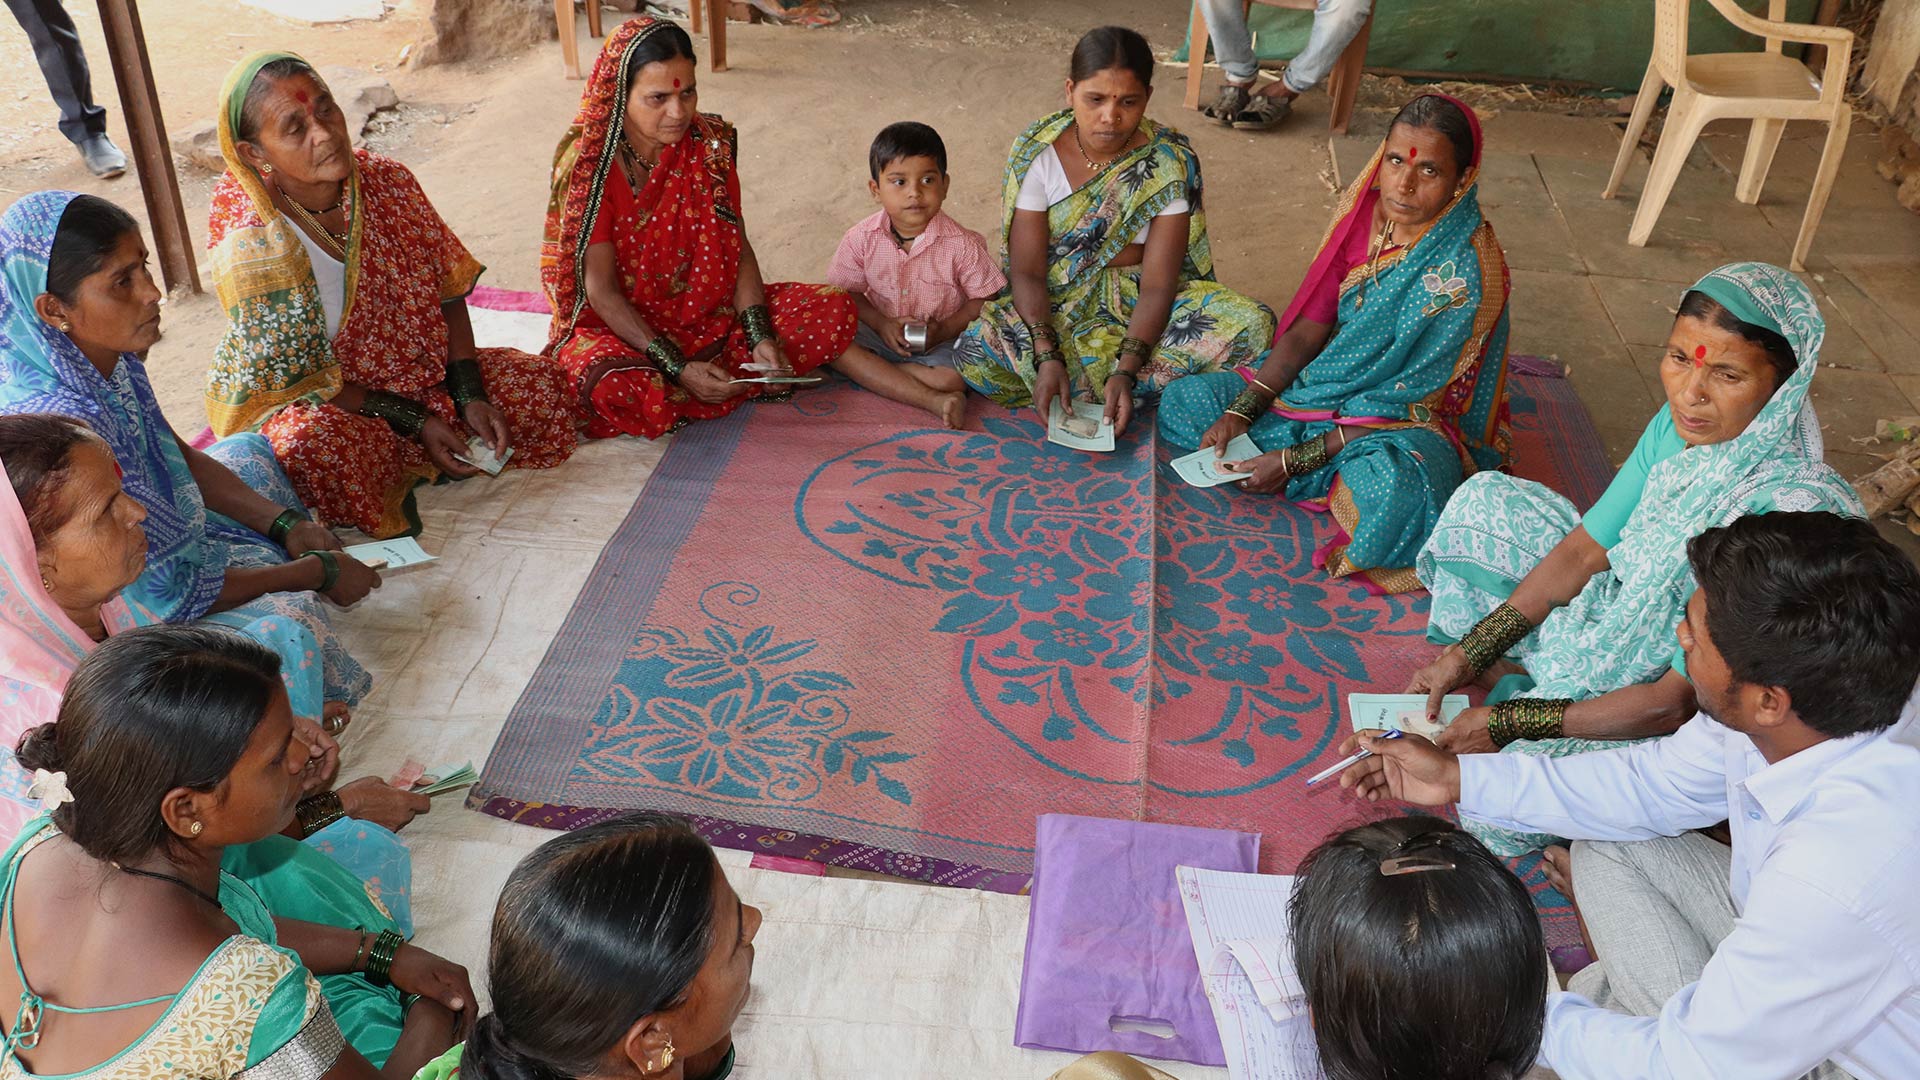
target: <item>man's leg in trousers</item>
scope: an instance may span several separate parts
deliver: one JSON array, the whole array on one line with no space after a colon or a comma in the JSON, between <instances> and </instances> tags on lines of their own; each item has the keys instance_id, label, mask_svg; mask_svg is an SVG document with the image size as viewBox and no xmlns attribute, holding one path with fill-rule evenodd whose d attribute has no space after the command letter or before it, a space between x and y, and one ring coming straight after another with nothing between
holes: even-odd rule
<instances>
[{"instance_id":1,"label":"man's leg in trousers","mask_svg":"<svg viewBox=\"0 0 1920 1080\"><path fill-rule=\"evenodd\" d=\"M91 91L89 69L75 25L60 0L6 0L10 10L27 35L52 96L60 111L59 130L71 142L78 147L91 136L106 133L105 109L94 103Z\"/></svg>"},{"instance_id":2,"label":"man's leg in trousers","mask_svg":"<svg viewBox=\"0 0 1920 1080\"><path fill-rule=\"evenodd\" d=\"M1572 885L1598 960L1571 978L1568 989L1607 1007L1641 1016L1655 1016L1680 989L1698 980L1715 948L1733 929L1735 914L1729 888L1731 849L1702 834L1690 832L1681 836L1636 842L1581 841L1573 844ZM1806 1080L1852 1080L1840 1067L1827 1062L1806 1076Z\"/></svg>"},{"instance_id":3,"label":"man's leg in trousers","mask_svg":"<svg viewBox=\"0 0 1920 1080\"><path fill-rule=\"evenodd\" d=\"M1196 0L1202 11L1215 57L1229 82L1239 85L1248 85L1256 79L1258 68L1242 0Z\"/></svg>"}]
</instances>

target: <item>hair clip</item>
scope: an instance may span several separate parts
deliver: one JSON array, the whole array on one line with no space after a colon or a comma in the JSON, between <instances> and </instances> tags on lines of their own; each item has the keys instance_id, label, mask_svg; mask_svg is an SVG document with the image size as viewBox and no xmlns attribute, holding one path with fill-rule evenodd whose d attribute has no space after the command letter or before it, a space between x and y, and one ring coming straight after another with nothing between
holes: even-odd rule
<instances>
[{"instance_id":1,"label":"hair clip","mask_svg":"<svg viewBox=\"0 0 1920 1080\"><path fill-rule=\"evenodd\" d=\"M1428 832L1409 837L1395 845L1382 859L1379 869L1382 876L1397 876L1428 871L1456 869L1456 863L1442 851L1442 840L1448 833ZM1417 849L1430 849L1422 852Z\"/></svg>"},{"instance_id":2,"label":"hair clip","mask_svg":"<svg viewBox=\"0 0 1920 1080\"><path fill-rule=\"evenodd\" d=\"M1455 864L1452 860L1436 856L1422 855L1396 857L1387 859L1380 864L1380 872L1382 876L1397 876L1428 871L1455 869Z\"/></svg>"},{"instance_id":3,"label":"hair clip","mask_svg":"<svg viewBox=\"0 0 1920 1080\"><path fill-rule=\"evenodd\" d=\"M44 811L51 812L63 804L75 801L67 785L67 773L63 771L50 771L43 769L36 769L26 793L27 798L39 800Z\"/></svg>"}]
</instances>

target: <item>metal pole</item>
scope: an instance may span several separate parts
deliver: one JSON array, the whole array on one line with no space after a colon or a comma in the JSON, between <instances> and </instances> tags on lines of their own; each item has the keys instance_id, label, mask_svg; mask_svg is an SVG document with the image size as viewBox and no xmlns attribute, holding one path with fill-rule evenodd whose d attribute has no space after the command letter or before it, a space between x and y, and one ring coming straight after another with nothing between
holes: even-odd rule
<instances>
[{"instance_id":1,"label":"metal pole","mask_svg":"<svg viewBox=\"0 0 1920 1080\"><path fill-rule=\"evenodd\" d=\"M183 286L195 294L202 291L180 191L138 13L137 0L97 0L111 63L131 142L130 148L142 191L166 287L170 290Z\"/></svg>"}]
</instances>

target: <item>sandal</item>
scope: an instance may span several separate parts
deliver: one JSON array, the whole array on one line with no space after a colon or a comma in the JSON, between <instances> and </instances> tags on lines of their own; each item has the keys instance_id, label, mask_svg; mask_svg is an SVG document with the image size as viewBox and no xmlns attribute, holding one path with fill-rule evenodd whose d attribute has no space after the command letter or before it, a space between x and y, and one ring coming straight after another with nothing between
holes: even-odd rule
<instances>
[{"instance_id":1,"label":"sandal","mask_svg":"<svg viewBox=\"0 0 1920 1080\"><path fill-rule=\"evenodd\" d=\"M1252 97L1248 87L1226 84L1221 87L1219 96L1214 103L1202 108L1203 114L1222 126L1232 126L1235 121L1250 104Z\"/></svg>"},{"instance_id":2,"label":"sandal","mask_svg":"<svg viewBox=\"0 0 1920 1080\"><path fill-rule=\"evenodd\" d=\"M1253 95L1250 105L1233 117L1231 125L1235 130L1260 131L1271 130L1284 122L1291 113L1292 99L1274 95Z\"/></svg>"}]
</instances>

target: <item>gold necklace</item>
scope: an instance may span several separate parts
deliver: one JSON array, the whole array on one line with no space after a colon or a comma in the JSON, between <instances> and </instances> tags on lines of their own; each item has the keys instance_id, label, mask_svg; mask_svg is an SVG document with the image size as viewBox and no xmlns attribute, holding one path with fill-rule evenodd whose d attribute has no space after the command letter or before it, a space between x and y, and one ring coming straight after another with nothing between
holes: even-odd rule
<instances>
[{"instance_id":1,"label":"gold necklace","mask_svg":"<svg viewBox=\"0 0 1920 1080\"><path fill-rule=\"evenodd\" d=\"M1074 141L1077 149L1088 171L1096 172L1110 164L1120 155L1116 154L1105 162L1096 164L1086 151L1080 136L1077 122L1072 125Z\"/></svg>"},{"instance_id":2,"label":"gold necklace","mask_svg":"<svg viewBox=\"0 0 1920 1080\"><path fill-rule=\"evenodd\" d=\"M309 227L311 232L316 233L326 246L333 250L340 260L344 262L350 237L351 219L348 214L348 232L337 233L325 227L317 218L316 212L310 211L284 191L280 191L285 203L294 211L296 216ZM341 199L332 206L317 213L324 214L340 208L345 202L344 185Z\"/></svg>"}]
</instances>

